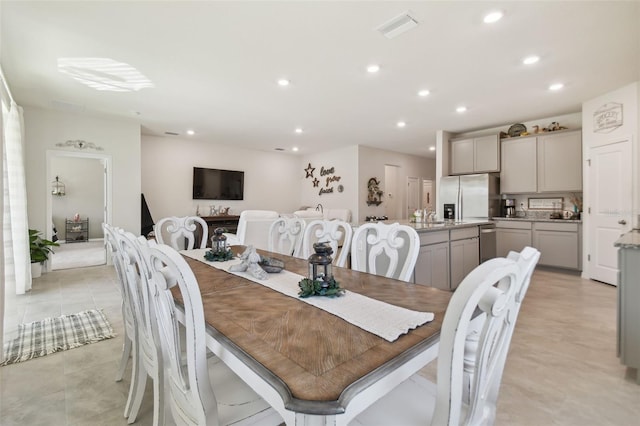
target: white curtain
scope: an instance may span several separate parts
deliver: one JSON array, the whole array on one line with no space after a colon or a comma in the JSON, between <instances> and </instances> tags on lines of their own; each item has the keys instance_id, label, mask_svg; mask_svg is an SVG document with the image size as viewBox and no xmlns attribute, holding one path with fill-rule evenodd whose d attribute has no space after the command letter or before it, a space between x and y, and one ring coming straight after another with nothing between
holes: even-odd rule
<instances>
[{"instance_id":1,"label":"white curtain","mask_svg":"<svg viewBox=\"0 0 640 426\"><path fill-rule=\"evenodd\" d=\"M4 268L5 286L10 289L15 287L15 294L23 294L31 289L30 253L29 248L27 206L27 202L23 147L23 125L22 108L17 106L12 100L9 109L3 103L2 108L4 127L3 148L3 181L4 203L3 218Z\"/></svg>"}]
</instances>

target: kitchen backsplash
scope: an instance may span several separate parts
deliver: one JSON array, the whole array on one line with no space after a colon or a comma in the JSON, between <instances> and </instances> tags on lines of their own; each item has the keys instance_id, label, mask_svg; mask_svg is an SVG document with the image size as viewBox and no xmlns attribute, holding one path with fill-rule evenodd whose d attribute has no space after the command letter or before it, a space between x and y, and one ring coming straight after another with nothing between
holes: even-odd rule
<instances>
[{"instance_id":1,"label":"kitchen backsplash","mask_svg":"<svg viewBox=\"0 0 640 426\"><path fill-rule=\"evenodd\" d=\"M552 213L563 212L574 212L574 203L571 201L577 197L581 202L582 198L582 192L577 192L575 193L555 193L533 194L516 194L502 195L503 199L511 198L516 200L516 217L536 218L539 219L549 218ZM546 209L529 209L529 198L538 199L553 199L562 198L562 208L554 210L553 208Z\"/></svg>"}]
</instances>

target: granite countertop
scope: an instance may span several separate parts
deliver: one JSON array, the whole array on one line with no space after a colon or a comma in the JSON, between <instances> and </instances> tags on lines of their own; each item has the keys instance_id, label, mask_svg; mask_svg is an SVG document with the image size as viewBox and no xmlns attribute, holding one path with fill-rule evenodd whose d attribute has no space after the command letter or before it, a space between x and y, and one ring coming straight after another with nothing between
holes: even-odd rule
<instances>
[{"instance_id":1,"label":"granite countertop","mask_svg":"<svg viewBox=\"0 0 640 426\"><path fill-rule=\"evenodd\" d=\"M635 229L622 235L619 239L614 242L614 246L625 249L640 249L640 230Z\"/></svg>"},{"instance_id":2,"label":"granite countertop","mask_svg":"<svg viewBox=\"0 0 640 426\"><path fill-rule=\"evenodd\" d=\"M448 230L454 228L460 228L484 225L494 223L488 219L486 220L471 220L459 222L454 222L452 223L444 221L439 221L432 223L412 222L408 220L386 220L381 222L388 224L397 223L403 225L407 225L415 229L418 233L425 232L430 232ZM370 222L362 222L357 224L351 225L355 228L360 225L365 224Z\"/></svg>"},{"instance_id":3,"label":"granite countertop","mask_svg":"<svg viewBox=\"0 0 640 426\"><path fill-rule=\"evenodd\" d=\"M490 218L495 221L499 220L502 221L512 221L535 222L548 222L571 223L582 223L582 220L578 219L555 219L543 218L527 217L523 218L515 217L517 218L495 217Z\"/></svg>"}]
</instances>

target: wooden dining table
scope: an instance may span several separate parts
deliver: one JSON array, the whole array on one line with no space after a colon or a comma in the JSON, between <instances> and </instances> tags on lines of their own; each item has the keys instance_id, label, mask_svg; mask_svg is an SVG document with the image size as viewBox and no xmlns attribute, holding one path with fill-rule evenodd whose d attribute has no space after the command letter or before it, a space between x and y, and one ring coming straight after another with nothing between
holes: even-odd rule
<instances>
[{"instance_id":1,"label":"wooden dining table","mask_svg":"<svg viewBox=\"0 0 640 426\"><path fill-rule=\"evenodd\" d=\"M450 292L338 267L333 268L334 276L342 288L390 304L417 311L434 313L434 320L411 330L390 342L325 311L245 278L214 267L199 260L184 256L198 280L205 314L208 348L225 362L281 415L287 425L346 424L358 413L437 357L438 341L444 313L451 296ZM306 276L308 268L307 260L260 251L264 255L283 260L287 271ZM245 247L233 246L234 253L241 253ZM181 303L180 294L175 292L176 300Z\"/></svg>"}]
</instances>

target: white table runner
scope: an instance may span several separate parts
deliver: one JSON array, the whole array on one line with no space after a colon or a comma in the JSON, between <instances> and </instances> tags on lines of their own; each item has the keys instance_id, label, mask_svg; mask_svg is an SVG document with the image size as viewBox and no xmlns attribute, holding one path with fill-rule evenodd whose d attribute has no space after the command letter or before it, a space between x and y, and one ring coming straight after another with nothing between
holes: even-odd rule
<instances>
[{"instance_id":1,"label":"white table runner","mask_svg":"<svg viewBox=\"0 0 640 426\"><path fill-rule=\"evenodd\" d=\"M242 277L309 304L341 318L350 323L362 329L372 333L390 342L394 341L401 335L434 319L434 313L415 311L382 302L347 290L343 296L332 298L315 296L304 298L298 298L299 288L298 284L303 276L285 270L275 274L269 274L268 279L264 280L257 279L245 272L229 272L229 266L240 263L240 259L235 259L223 262L211 262L204 259L204 255L208 249L182 250L181 254L232 274Z\"/></svg>"}]
</instances>

